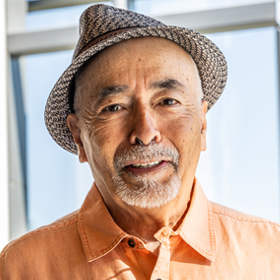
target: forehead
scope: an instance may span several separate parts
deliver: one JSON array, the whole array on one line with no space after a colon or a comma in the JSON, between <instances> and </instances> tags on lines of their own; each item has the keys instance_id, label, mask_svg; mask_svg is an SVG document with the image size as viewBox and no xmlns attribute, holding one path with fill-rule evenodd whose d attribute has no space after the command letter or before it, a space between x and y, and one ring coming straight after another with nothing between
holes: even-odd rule
<instances>
[{"instance_id":1,"label":"forehead","mask_svg":"<svg viewBox=\"0 0 280 280\"><path fill-rule=\"evenodd\" d=\"M144 77L146 83L152 82L156 79L175 79L181 82L192 79L197 80L198 72L195 63L189 54L177 44L169 40L156 37L144 37L127 40L116 44L102 51L91 59L80 71L77 86L81 86L86 89L86 85L95 86L101 88L109 84L114 85L118 84L119 82L128 83L136 82L136 80Z\"/></svg>"}]
</instances>

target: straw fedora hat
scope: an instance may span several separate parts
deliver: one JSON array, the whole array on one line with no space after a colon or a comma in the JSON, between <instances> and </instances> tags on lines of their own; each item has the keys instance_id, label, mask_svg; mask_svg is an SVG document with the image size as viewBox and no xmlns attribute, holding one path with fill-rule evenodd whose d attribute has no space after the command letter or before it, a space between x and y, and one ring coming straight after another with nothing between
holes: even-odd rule
<instances>
[{"instance_id":1,"label":"straw fedora hat","mask_svg":"<svg viewBox=\"0 0 280 280\"><path fill-rule=\"evenodd\" d=\"M80 33L79 39L74 52L72 62L56 83L49 96L46 104L45 113L45 123L48 130L53 139L63 148L72 153L77 153L77 149L70 131L67 125L67 117L73 110L73 101L74 97L73 84L73 79L83 64L100 51L119 42L133 38L151 36L165 38L178 44L190 54L197 65L201 79L204 98L209 104L207 109L211 108L220 96L225 87L227 76L227 64L224 56L217 46L211 41L200 33L184 27L168 26L159 21L147 16L130 11L100 4L89 7L84 11L80 19L79 33Z\"/></svg>"}]
</instances>

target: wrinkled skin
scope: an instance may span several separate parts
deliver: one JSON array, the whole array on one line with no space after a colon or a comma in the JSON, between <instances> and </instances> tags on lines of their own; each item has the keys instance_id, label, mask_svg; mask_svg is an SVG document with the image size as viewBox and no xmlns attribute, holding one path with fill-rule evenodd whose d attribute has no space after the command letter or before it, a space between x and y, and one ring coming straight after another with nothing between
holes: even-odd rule
<instances>
[{"instance_id":1,"label":"wrinkled skin","mask_svg":"<svg viewBox=\"0 0 280 280\"><path fill-rule=\"evenodd\" d=\"M74 139L77 146L80 161L89 163L94 179L107 207L117 224L125 230L147 240L152 240L156 230L165 225L174 227L186 209L190 196L195 172L201 151L206 150L206 120L207 102L199 100L202 93L201 84L197 70L191 57L179 46L172 42L165 39L149 37L129 40L117 44L104 50L94 57L83 69L77 79L75 108L77 113L68 115L68 125L73 134ZM180 178L180 187L178 195L166 204L158 208L145 209L126 204L116 193L116 188L111 178L117 174L113 163L115 156L132 147L139 144L139 139L143 146L155 145L161 147L176 149L179 155L178 169ZM166 164L157 168L145 171L135 168L124 168L121 177L131 189L137 183L132 176L136 175L158 180L163 186L174 173L174 167L171 163L169 158L156 158L132 163L144 163L163 160Z\"/></svg>"}]
</instances>

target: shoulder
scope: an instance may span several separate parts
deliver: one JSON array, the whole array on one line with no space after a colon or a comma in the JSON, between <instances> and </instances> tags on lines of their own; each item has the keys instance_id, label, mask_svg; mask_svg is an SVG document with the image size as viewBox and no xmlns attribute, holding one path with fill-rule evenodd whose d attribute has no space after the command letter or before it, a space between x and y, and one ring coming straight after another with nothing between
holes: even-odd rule
<instances>
[{"instance_id":1,"label":"shoulder","mask_svg":"<svg viewBox=\"0 0 280 280\"><path fill-rule=\"evenodd\" d=\"M21 252L28 252L29 255L31 251L37 251L46 246L54 245L62 240L66 240L68 235L72 236L76 234L77 232L78 211L76 211L58 220L53 223L46 226L41 227L22 236L10 242L3 250L0 255L0 261L8 256L18 255Z\"/></svg>"},{"instance_id":2,"label":"shoulder","mask_svg":"<svg viewBox=\"0 0 280 280\"><path fill-rule=\"evenodd\" d=\"M260 224L264 223L265 224L270 224L279 228L280 230L280 226L278 223L262 218L250 215L244 213L225 206L213 202L209 202L212 207L214 215L217 216L222 219L230 219L234 221L237 221L247 223L245 222Z\"/></svg>"},{"instance_id":3,"label":"shoulder","mask_svg":"<svg viewBox=\"0 0 280 280\"><path fill-rule=\"evenodd\" d=\"M278 223L243 213L227 207L214 203L210 202L210 210L214 222L215 234L215 240L217 255L216 264L222 266L228 267L230 271L237 272L236 279L249 279L275 279L279 279L279 273L280 231L280 226Z\"/></svg>"},{"instance_id":4,"label":"shoulder","mask_svg":"<svg viewBox=\"0 0 280 280\"><path fill-rule=\"evenodd\" d=\"M220 205L216 203L210 202L213 210L215 226L217 233L224 236L228 236L229 239L233 240L237 239L246 242L253 241L263 245L268 243L272 244L277 241L279 241L280 235L280 226L278 223L254 216L246 214L224 206ZM280 246L277 246L279 250Z\"/></svg>"}]
</instances>

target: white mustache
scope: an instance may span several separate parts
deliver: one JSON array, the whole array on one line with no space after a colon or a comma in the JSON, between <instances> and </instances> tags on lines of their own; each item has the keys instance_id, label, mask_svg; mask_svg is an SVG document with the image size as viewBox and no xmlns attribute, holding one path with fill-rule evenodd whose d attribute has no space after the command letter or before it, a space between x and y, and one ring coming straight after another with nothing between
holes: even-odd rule
<instances>
[{"instance_id":1,"label":"white mustache","mask_svg":"<svg viewBox=\"0 0 280 280\"><path fill-rule=\"evenodd\" d=\"M115 155L114 160L114 164L115 170L119 173L125 167L128 162L135 161L139 161L152 160L150 159L157 160L161 160L161 158L168 159L174 166L176 171L178 170L179 158L179 153L177 149L173 147L164 147L160 146L157 144L151 144L147 146L142 146L138 145L136 146L132 146L129 150L127 149L120 153Z\"/></svg>"}]
</instances>

